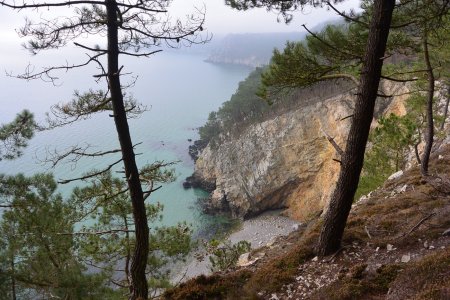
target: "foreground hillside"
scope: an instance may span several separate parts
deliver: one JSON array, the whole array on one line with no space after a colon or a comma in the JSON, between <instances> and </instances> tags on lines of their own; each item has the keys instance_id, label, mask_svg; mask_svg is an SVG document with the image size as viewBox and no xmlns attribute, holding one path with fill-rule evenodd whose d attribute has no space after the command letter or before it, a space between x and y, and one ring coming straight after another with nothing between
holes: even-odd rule
<instances>
[{"instance_id":1,"label":"foreground hillside","mask_svg":"<svg viewBox=\"0 0 450 300\"><path fill-rule=\"evenodd\" d=\"M344 237L342 249L330 257L319 258L314 255L314 248L320 231L321 219L314 219L287 237L278 239L277 243L253 251L250 258L259 258L256 262L246 267L236 268L207 277L202 276L188 281L165 293L165 299L450 299L450 144L442 146L433 153L430 168L430 176L425 179L421 177L419 169L414 167L399 176L389 180L380 188L355 204L350 215Z\"/></svg>"}]
</instances>

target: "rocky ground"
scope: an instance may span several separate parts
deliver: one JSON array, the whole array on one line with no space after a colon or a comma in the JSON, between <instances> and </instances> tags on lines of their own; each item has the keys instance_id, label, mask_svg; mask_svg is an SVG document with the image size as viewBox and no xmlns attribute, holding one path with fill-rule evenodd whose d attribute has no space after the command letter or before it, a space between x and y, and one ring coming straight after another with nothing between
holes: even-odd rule
<instances>
[{"instance_id":1,"label":"rocky ground","mask_svg":"<svg viewBox=\"0 0 450 300\"><path fill-rule=\"evenodd\" d=\"M235 244L241 241L249 241L253 250L264 246L273 244L276 240L278 238L288 235L300 227L299 223L287 217L283 216L281 210L267 212L257 217L243 221L239 228L223 239ZM194 256L203 258L200 260L194 257L191 258L190 263L179 271L177 276L172 280L175 282L183 281L201 275L207 275L211 274L210 265L208 257L201 250Z\"/></svg>"},{"instance_id":2,"label":"rocky ground","mask_svg":"<svg viewBox=\"0 0 450 300\"><path fill-rule=\"evenodd\" d=\"M166 299L337 299L424 299L450 299L450 144L433 154L430 169L430 177L422 178L417 166L390 179L379 189L355 204L350 214L340 250L330 257L320 258L315 256L314 249L321 227L320 218L304 226L300 226L287 236L282 236L262 243L263 247L255 249L246 257L247 262L238 267L207 277L203 276L190 280L165 294ZM254 236L261 236L265 234L260 232Z\"/></svg>"}]
</instances>

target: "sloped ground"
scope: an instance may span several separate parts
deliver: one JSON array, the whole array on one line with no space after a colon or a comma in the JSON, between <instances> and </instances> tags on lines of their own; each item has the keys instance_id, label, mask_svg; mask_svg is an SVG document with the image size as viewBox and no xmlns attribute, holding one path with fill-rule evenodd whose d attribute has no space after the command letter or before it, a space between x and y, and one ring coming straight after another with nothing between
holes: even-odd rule
<instances>
[{"instance_id":1,"label":"sloped ground","mask_svg":"<svg viewBox=\"0 0 450 300\"><path fill-rule=\"evenodd\" d=\"M349 217L343 243L343 248L332 256L321 259L314 256L314 249L320 230L320 220L315 221L286 237L280 238L272 247L264 247L254 251L253 256L262 257L255 264L244 268L239 268L207 277L203 276L193 279L166 293L164 299L345 299L450 299L450 233L446 230L450 230L450 144L439 149L432 157L429 178L423 180L417 167L413 168L396 179L388 180L383 187L371 193L370 197L356 203Z\"/></svg>"}]
</instances>

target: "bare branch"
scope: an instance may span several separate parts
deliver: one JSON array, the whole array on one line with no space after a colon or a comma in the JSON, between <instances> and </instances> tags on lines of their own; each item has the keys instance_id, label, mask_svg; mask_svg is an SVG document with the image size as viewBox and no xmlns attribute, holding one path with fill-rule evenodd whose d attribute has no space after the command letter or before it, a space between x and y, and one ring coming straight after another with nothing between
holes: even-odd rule
<instances>
[{"instance_id":1,"label":"bare branch","mask_svg":"<svg viewBox=\"0 0 450 300\"><path fill-rule=\"evenodd\" d=\"M406 236L410 234L426 221L435 215L437 214L433 212L433 213L430 214L422 219L410 230L406 233L401 236L402 237Z\"/></svg>"},{"instance_id":2,"label":"bare branch","mask_svg":"<svg viewBox=\"0 0 450 300\"><path fill-rule=\"evenodd\" d=\"M119 54L128 55L126 56L143 57L148 57L152 55L164 51L162 50L157 50L153 51L144 53L134 53L123 51L119 51Z\"/></svg>"},{"instance_id":3,"label":"bare branch","mask_svg":"<svg viewBox=\"0 0 450 300\"><path fill-rule=\"evenodd\" d=\"M26 4L24 1L22 5L10 4L6 3L6 1L1 1L0 4L1 6L5 6L13 9L17 9L20 10L29 8L58 7L64 7L68 6L92 4L93 5L105 5L105 3L101 1L80 0L82 1L66 1L54 3L48 3L48 2L37 4L36 3L32 4Z\"/></svg>"},{"instance_id":4,"label":"bare branch","mask_svg":"<svg viewBox=\"0 0 450 300\"><path fill-rule=\"evenodd\" d=\"M345 19L349 21L351 21L362 25L367 28L369 28L369 24L361 21L360 22L359 18L355 18L348 15L344 12L339 11L336 7L335 7L328 1L325 3L334 11L339 15Z\"/></svg>"},{"instance_id":5,"label":"bare branch","mask_svg":"<svg viewBox=\"0 0 450 300\"><path fill-rule=\"evenodd\" d=\"M77 42L74 42L74 45L82 48L88 50L95 52L101 52L106 53L107 51L106 49L94 48L86 46Z\"/></svg>"},{"instance_id":6,"label":"bare branch","mask_svg":"<svg viewBox=\"0 0 450 300\"><path fill-rule=\"evenodd\" d=\"M134 230L124 229L109 229L111 230L99 231L85 231L66 233L56 233L56 235L102 235L115 233L120 232L135 232Z\"/></svg>"},{"instance_id":7,"label":"bare branch","mask_svg":"<svg viewBox=\"0 0 450 300\"><path fill-rule=\"evenodd\" d=\"M383 75L381 75L381 78L387 80L391 81L404 83L407 82L417 81L418 79L419 78L403 79L395 78Z\"/></svg>"},{"instance_id":8,"label":"bare branch","mask_svg":"<svg viewBox=\"0 0 450 300\"><path fill-rule=\"evenodd\" d=\"M346 116L340 119L340 121L341 121L345 120L354 116L354 114L353 114Z\"/></svg>"},{"instance_id":9,"label":"bare branch","mask_svg":"<svg viewBox=\"0 0 450 300\"><path fill-rule=\"evenodd\" d=\"M334 148L338 154L342 157L343 153L344 153L341 147L335 142L334 138L333 138L321 128L321 131L325 136L330 143Z\"/></svg>"},{"instance_id":10,"label":"bare branch","mask_svg":"<svg viewBox=\"0 0 450 300\"><path fill-rule=\"evenodd\" d=\"M123 161L123 159L121 158L104 169L100 171L89 173L83 176L76 178L64 180L59 180L58 183L62 184L66 184L75 181L85 180L102 174L108 172L114 166Z\"/></svg>"},{"instance_id":11,"label":"bare branch","mask_svg":"<svg viewBox=\"0 0 450 300\"><path fill-rule=\"evenodd\" d=\"M50 67L44 68L44 70L39 72L34 73L34 66L28 65L24 73L19 75L14 75L10 72L7 73L7 76L21 79L30 80L40 79L47 82L50 82L56 85L56 81L60 78L51 74L55 71L68 71L72 69L83 67L88 65L92 62L94 62L100 57L107 53L100 53L93 56L89 56L89 58L86 62L78 64L74 64L70 65L68 63L64 66Z\"/></svg>"},{"instance_id":12,"label":"bare branch","mask_svg":"<svg viewBox=\"0 0 450 300\"><path fill-rule=\"evenodd\" d=\"M63 153L58 153L55 149L53 153L51 153L47 150L48 156L40 162L45 163L51 163L51 168L55 168L58 163L62 162L65 158L72 157L69 161L71 163L76 163L83 157L101 157L107 155L121 152L121 149L116 149L107 151L87 152L91 145L87 144L83 147L77 146L73 146L68 150Z\"/></svg>"}]
</instances>

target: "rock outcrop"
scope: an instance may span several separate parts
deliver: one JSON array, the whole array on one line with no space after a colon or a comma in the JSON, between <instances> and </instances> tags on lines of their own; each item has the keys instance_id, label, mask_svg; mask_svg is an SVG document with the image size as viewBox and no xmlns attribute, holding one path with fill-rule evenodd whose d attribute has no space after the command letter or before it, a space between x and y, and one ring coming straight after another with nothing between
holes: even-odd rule
<instances>
[{"instance_id":1,"label":"rock outcrop","mask_svg":"<svg viewBox=\"0 0 450 300\"><path fill-rule=\"evenodd\" d=\"M338 154L326 137L332 137L337 144L344 148L349 128L352 111L354 99L354 91L318 101L309 101L303 106L260 123L249 126L236 136L223 137L220 145L215 148L208 145L197 159L193 178L197 181L215 188L205 206L207 213L225 212L234 217L245 218L253 216L270 209L288 208L287 215L299 220L306 220L320 213L330 198L339 172ZM401 99L383 99L378 100L377 112L378 116L384 112L403 111ZM387 86L388 93L399 86Z\"/></svg>"}]
</instances>

